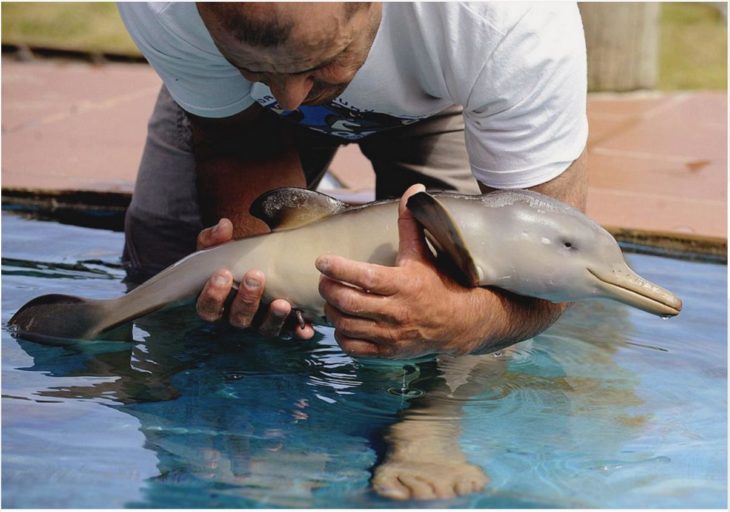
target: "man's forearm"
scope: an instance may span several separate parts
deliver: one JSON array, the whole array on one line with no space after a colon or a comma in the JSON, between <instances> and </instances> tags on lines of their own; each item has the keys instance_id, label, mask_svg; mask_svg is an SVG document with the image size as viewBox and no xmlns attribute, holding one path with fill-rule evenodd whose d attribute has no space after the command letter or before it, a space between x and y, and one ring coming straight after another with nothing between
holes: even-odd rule
<instances>
[{"instance_id":1,"label":"man's forearm","mask_svg":"<svg viewBox=\"0 0 730 512\"><path fill-rule=\"evenodd\" d=\"M232 221L234 228L234 238L268 231L267 227L259 220L249 215L248 211L251 204L261 193L278 187L289 186L306 187L306 181L298 154L290 138L280 123L273 123L259 107L254 107L232 118L221 120L204 119L190 116L193 134L193 149L197 166L199 201L204 224L211 225L224 217Z\"/></svg>"},{"instance_id":2,"label":"man's forearm","mask_svg":"<svg viewBox=\"0 0 730 512\"><path fill-rule=\"evenodd\" d=\"M252 161L243 158L221 157L198 161L198 185L199 199L204 225L214 225L221 217L230 219L234 227L234 238L267 232L268 228L263 222L249 214L250 205L260 195L266 191L285 186L306 187L306 181L300 167L298 156L291 152L283 151L278 157L265 160Z\"/></svg>"},{"instance_id":3,"label":"man's forearm","mask_svg":"<svg viewBox=\"0 0 730 512\"><path fill-rule=\"evenodd\" d=\"M494 289L477 289L473 292L479 296L475 299L483 306L482 337L471 348L469 353L476 354L492 352L538 335L552 325L570 305L569 303L556 304L545 300L517 295L506 291Z\"/></svg>"}]
</instances>

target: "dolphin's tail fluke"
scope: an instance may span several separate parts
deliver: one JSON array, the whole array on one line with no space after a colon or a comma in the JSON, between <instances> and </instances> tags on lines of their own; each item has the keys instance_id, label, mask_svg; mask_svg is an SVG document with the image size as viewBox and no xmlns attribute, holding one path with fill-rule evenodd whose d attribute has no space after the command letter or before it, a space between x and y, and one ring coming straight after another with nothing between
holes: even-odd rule
<instances>
[{"instance_id":1,"label":"dolphin's tail fluke","mask_svg":"<svg viewBox=\"0 0 730 512\"><path fill-rule=\"evenodd\" d=\"M126 294L116 298L97 300L67 295L53 294L37 297L21 307L9 321L10 326L18 336L35 341L54 343L64 340L92 339L124 323L157 310L167 305L192 298L202 289L208 277L215 268L231 268L240 241L192 254L168 268Z\"/></svg>"},{"instance_id":2,"label":"dolphin's tail fluke","mask_svg":"<svg viewBox=\"0 0 730 512\"><path fill-rule=\"evenodd\" d=\"M114 313L116 304L116 300L94 300L59 294L51 294L38 297L28 302L17 311L9 321L10 327L14 330L16 335L30 340L47 342L56 339L89 339L104 331L121 323L125 320Z\"/></svg>"}]
</instances>

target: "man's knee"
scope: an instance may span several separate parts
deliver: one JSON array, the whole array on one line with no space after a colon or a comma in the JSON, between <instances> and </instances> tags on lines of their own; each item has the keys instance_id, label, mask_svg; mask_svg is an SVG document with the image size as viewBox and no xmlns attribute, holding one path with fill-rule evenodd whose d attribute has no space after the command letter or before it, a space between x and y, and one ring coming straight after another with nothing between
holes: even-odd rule
<instances>
[{"instance_id":1,"label":"man's knee","mask_svg":"<svg viewBox=\"0 0 730 512\"><path fill-rule=\"evenodd\" d=\"M122 259L128 280L137 283L144 281L180 259L195 251L196 247L196 238L202 227L198 224L185 224L174 218L156 218L152 215L135 212L130 208L125 217L125 244Z\"/></svg>"}]
</instances>

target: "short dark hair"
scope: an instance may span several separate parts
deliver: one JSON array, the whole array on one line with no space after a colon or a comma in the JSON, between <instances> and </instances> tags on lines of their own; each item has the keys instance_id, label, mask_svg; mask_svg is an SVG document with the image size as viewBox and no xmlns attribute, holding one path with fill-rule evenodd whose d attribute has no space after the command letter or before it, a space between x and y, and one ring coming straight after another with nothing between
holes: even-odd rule
<instances>
[{"instance_id":1,"label":"short dark hair","mask_svg":"<svg viewBox=\"0 0 730 512\"><path fill-rule=\"evenodd\" d=\"M272 16L268 18L252 15L250 4L239 2L216 2L207 5L215 11L216 19L222 29L237 40L244 42L253 46L268 47L279 46L287 41L293 27L293 21L284 19L280 16Z\"/></svg>"},{"instance_id":2,"label":"short dark hair","mask_svg":"<svg viewBox=\"0 0 730 512\"><path fill-rule=\"evenodd\" d=\"M198 4L215 13L215 19L222 29L237 40L252 46L263 47L273 47L286 43L294 26L294 21L283 16L273 16L265 18L254 14L252 7L256 4L251 2L213 2ZM344 2L344 13L347 20L362 8L369 6L370 2Z\"/></svg>"}]
</instances>

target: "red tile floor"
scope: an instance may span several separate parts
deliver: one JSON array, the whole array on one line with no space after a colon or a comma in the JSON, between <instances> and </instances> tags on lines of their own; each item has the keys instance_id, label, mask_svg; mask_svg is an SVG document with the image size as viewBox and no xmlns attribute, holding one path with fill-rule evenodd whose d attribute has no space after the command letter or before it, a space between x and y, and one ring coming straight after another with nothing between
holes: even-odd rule
<instances>
[{"instance_id":1,"label":"red tile floor","mask_svg":"<svg viewBox=\"0 0 730 512\"><path fill-rule=\"evenodd\" d=\"M678 237L710 237L720 244L727 238L727 93L698 91L672 93L590 94L588 110L590 127L589 149L590 179L588 214L605 226L665 233ZM74 61L44 60L21 62L2 57L2 190L20 189L131 192L145 136L146 123L161 81L148 66L139 64L111 64L93 65ZM374 183L369 163L354 145L341 149L332 165L333 174L348 188L342 193L367 197Z\"/></svg>"}]
</instances>

